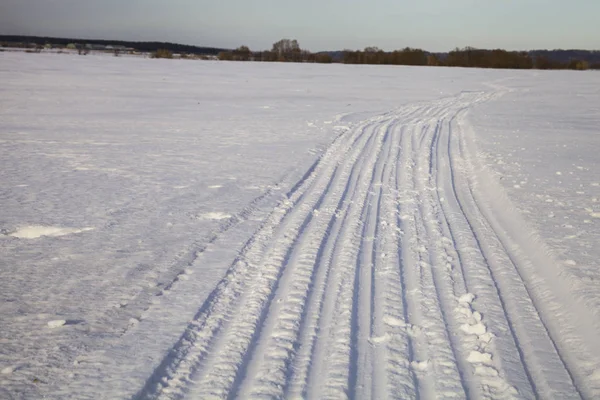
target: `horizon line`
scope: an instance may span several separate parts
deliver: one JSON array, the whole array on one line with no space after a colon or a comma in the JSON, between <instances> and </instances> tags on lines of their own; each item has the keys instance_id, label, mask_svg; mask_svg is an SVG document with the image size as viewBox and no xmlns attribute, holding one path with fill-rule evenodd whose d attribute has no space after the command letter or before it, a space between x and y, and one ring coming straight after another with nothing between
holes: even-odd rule
<instances>
[{"instance_id":1,"label":"horizon line","mask_svg":"<svg viewBox=\"0 0 600 400\"><path fill-rule=\"evenodd\" d=\"M457 49L461 49L471 48L475 50L503 50L511 52L551 51L577 51L600 52L600 49L580 48L575 47L569 48L541 48L515 49L495 47L477 47L467 45L463 46L455 46L451 50L437 51L432 51L419 47L405 46L390 50L383 49L378 46L367 46L363 48L353 49L347 48L335 50L322 50L314 51L301 46L302 50L306 50L312 53L325 53L351 51L363 51L369 47L377 48L386 52L392 52L398 50L402 50L406 48L417 49L433 54L438 53L448 53ZM219 47L218 46L193 44L160 40L138 40L116 39L109 39L94 37L81 37L53 36L26 34L0 33L0 37L5 36L16 36L36 38L40 38L81 41L86 40L96 41L117 42L146 43L160 43L189 46L202 48L222 50L234 50L242 46L248 46L252 52L270 51L269 49L253 50L249 46L242 44L235 48ZM281 38L286 39L295 40L288 38Z\"/></svg>"}]
</instances>

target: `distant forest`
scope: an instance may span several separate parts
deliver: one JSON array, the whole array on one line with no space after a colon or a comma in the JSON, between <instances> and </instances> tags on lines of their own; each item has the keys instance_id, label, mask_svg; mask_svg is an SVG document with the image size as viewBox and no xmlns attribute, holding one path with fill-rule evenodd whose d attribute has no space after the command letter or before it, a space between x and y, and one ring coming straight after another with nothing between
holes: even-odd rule
<instances>
[{"instance_id":1,"label":"distant forest","mask_svg":"<svg viewBox=\"0 0 600 400\"><path fill-rule=\"evenodd\" d=\"M234 50L220 52L217 57L222 60L239 61L259 61L304 62L358 64L391 65L465 67L507 69L568 69L577 70L600 69L600 51L574 50L549 50L517 51L476 49L471 47L458 48L447 53L433 53L420 49L407 47L403 49L390 52L386 52L376 47L368 47L363 50L347 50L335 52L327 52L313 53L302 49L296 40L283 39L273 44L272 50L253 52L246 46L242 46Z\"/></svg>"},{"instance_id":2,"label":"distant forest","mask_svg":"<svg viewBox=\"0 0 600 400\"><path fill-rule=\"evenodd\" d=\"M80 45L78 46L89 45L116 46L120 46L141 52L149 53L154 52L160 49L165 49L174 53L182 53L204 55L217 55L223 51L227 51L227 49L220 48L204 47L165 42L140 42L112 40L88 39L59 38L51 37L26 36L12 35L0 35L0 44L21 44L30 47L33 45L42 46L49 45L66 47L70 44Z\"/></svg>"},{"instance_id":3,"label":"distant forest","mask_svg":"<svg viewBox=\"0 0 600 400\"><path fill-rule=\"evenodd\" d=\"M416 48L407 47L399 50L387 52L375 47L368 47L363 50L349 50L313 53L301 48L297 40L283 39L273 44L271 50L261 51L252 51L245 45L233 50L220 48L194 46L163 42L141 42L106 40L78 39L9 35L0 35L0 45L6 46L17 45L28 47L54 46L59 47L76 46L80 49L84 46L113 46L150 54L156 58L172 58L178 54L183 58L189 55L206 56L214 56L221 60L238 61L335 63L355 64L433 66L466 67L508 69L568 69L577 70L600 69L600 51L576 50L543 50L517 51L477 49L472 47L458 48L446 53L435 53Z\"/></svg>"}]
</instances>

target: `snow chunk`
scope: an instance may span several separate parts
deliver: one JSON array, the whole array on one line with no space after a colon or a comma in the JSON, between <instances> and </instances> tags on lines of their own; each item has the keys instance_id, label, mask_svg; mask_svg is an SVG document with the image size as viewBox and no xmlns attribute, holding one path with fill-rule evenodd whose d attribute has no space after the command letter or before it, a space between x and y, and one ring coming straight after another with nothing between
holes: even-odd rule
<instances>
[{"instance_id":1,"label":"snow chunk","mask_svg":"<svg viewBox=\"0 0 600 400\"><path fill-rule=\"evenodd\" d=\"M54 321L49 321L47 324L50 329L53 329L61 327L65 325L66 324L66 320L52 320Z\"/></svg>"},{"instance_id":2,"label":"snow chunk","mask_svg":"<svg viewBox=\"0 0 600 400\"><path fill-rule=\"evenodd\" d=\"M470 318L473 316L473 313L470 307L458 307L454 310L460 314L464 315L465 317Z\"/></svg>"},{"instance_id":3,"label":"snow chunk","mask_svg":"<svg viewBox=\"0 0 600 400\"><path fill-rule=\"evenodd\" d=\"M424 360L426 361L412 361L410 365L415 371L419 371L422 372L427 370L428 366L429 360Z\"/></svg>"},{"instance_id":4,"label":"snow chunk","mask_svg":"<svg viewBox=\"0 0 600 400\"><path fill-rule=\"evenodd\" d=\"M479 340L484 343L490 343L492 339L494 336L492 333L488 332L484 334L479 336Z\"/></svg>"},{"instance_id":5,"label":"snow chunk","mask_svg":"<svg viewBox=\"0 0 600 400\"><path fill-rule=\"evenodd\" d=\"M350 127L342 125L338 125L333 127L333 129L337 131L346 131L350 130Z\"/></svg>"},{"instance_id":6,"label":"snow chunk","mask_svg":"<svg viewBox=\"0 0 600 400\"><path fill-rule=\"evenodd\" d=\"M495 368L486 366L477 366L474 371L474 374L478 376L491 377L495 377L500 376L498 372Z\"/></svg>"},{"instance_id":7,"label":"snow chunk","mask_svg":"<svg viewBox=\"0 0 600 400\"><path fill-rule=\"evenodd\" d=\"M387 333L381 336L374 336L369 339L371 340L369 340L372 345L375 345L389 341L390 337Z\"/></svg>"},{"instance_id":8,"label":"snow chunk","mask_svg":"<svg viewBox=\"0 0 600 400\"><path fill-rule=\"evenodd\" d=\"M15 368L13 366L10 366L6 367L1 370L0 369L0 374L6 375L11 374L14 372Z\"/></svg>"},{"instance_id":9,"label":"snow chunk","mask_svg":"<svg viewBox=\"0 0 600 400\"><path fill-rule=\"evenodd\" d=\"M482 322L472 325L465 324L461 326L461 330L466 333L480 336L485 334L487 330L485 325Z\"/></svg>"},{"instance_id":10,"label":"snow chunk","mask_svg":"<svg viewBox=\"0 0 600 400\"><path fill-rule=\"evenodd\" d=\"M491 363L492 359L492 355L488 353L485 353L473 350L474 351L471 351L467 359L468 362L473 363L482 363L486 364L487 363Z\"/></svg>"},{"instance_id":11,"label":"snow chunk","mask_svg":"<svg viewBox=\"0 0 600 400\"><path fill-rule=\"evenodd\" d=\"M383 322L391 327L405 327L406 323L401 319L390 316L384 316L383 321Z\"/></svg>"},{"instance_id":12,"label":"snow chunk","mask_svg":"<svg viewBox=\"0 0 600 400\"><path fill-rule=\"evenodd\" d=\"M71 228L31 225L33 226L25 226L18 229L14 232L7 234L10 236L22 239L35 239L43 236L56 237L77 233L93 230L95 228L82 228L84 229Z\"/></svg>"},{"instance_id":13,"label":"snow chunk","mask_svg":"<svg viewBox=\"0 0 600 400\"><path fill-rule=\"evenodd\" d=\"M475 295L471 293L467 293L467 294L461 296L458 300L459 303L464 304L471 304L475 298Z\"/></svg>"},{"instance_id":14,"label":"snow chunk","mask_svg":"<svg viewBox=\"0 0 600 400\"><path fill-rule=\"evenodd\" d=\"M227 219L231 218L231 215L226 213L218 212L209 212L207 213L202 214L198 217L201 219L214 220L220 220Z\"/></svg>"}]
</instances>

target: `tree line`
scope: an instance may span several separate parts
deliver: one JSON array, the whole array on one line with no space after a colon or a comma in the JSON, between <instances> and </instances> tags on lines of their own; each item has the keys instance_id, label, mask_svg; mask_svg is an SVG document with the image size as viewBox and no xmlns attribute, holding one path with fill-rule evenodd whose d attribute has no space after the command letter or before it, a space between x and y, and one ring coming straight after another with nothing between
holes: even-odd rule
<instances>
[{"instance_id":1,"label":"tree line","mask_svg":"<svg viewBox=\"0 0 600 400\"><path fill-rule=\"evenodd\" d=\"M600 63L594 65L583 59L572 58L566 61L557 60L543 54L524 51L508 51L500 49L492 50L474 49L476 48L467 47L463 49L456 49L448 53L447 57L440 61L441 65L461 67L491 68L500 69L540 69L544 70L555 69L587 70L591 68L600 69Z\"/></svg>"},{"instance_id":2,"label":"tree line","mask_svg":"<svg viewBox=\"0 0 600 400\"><path fill-rule=\"evenodd\" d=\"M231 51L223 51L218 54L219 60L236 61L251 61L274 62L306 62L331 63L334 61L332 56L328 53L324 52L320 53L312 53L301 48L297 40L283 39L274 43L271 50L253 52L247 46L243 46Z\"/></svg>"},{"instance_id":3,"label":"tree line","mask_svg":"<svg viewBox=\"0 0 600 400\"><path fill-rule=\"evenodd\" d=\"M273 44L271 50L259 51L251 51L248 46L241 46L234 50L186 45L162 42L140 42L86 39L79 39L10 35L0 35L0 45L7 47L14 46L40 48L47 46L68 46L72 44L82 51L91 45L122 46L151 54L154 58L172 58L175 53L180 58L187 58L191 55L206 57L216 57L222 60L241 61L334 63L355 64L471 67L482 68L523 69L571 69L575 70L600 69L600 51L574 50L555 50L509 51L501 49L490 50L468 47L455 49L447 53L433 53L421 49L408 47L398 50L387 52L375 47L368 47L363 50L346 50L338 52L323 52L313 53L301 47L296 39L283 39Z\"/></svg>"},{"instance_id":4,"label":"tree line","mask_svg":"<svg viewBox=\"0 0 600 400\"><path fill-rule=\"evenodd\" d=\"M468 47L455 49L447 53L432 53L421 49L407 47L403 49L387 52L375 47L368 47L363 50L344 50L335 57L329 52L315 53L301 49L297 40L283 39L273 44L271 50L254 52L245 45L231 51L223 51L218 54L219 60L238 61L288 62L342 63L347 64L397 65L418 66L440 66L478 68L511 69L568 69L577 70L600 69L600 52L582 51L555 51L566 53L562 55L562 59L557 59L552 51L509 51L501 49L490 50ZM566 57L574 53L582 58ZM587 61L584 56L595 61Z\"/></svg>"},{"instance_id":5,"label":"tree line","mask_svg":"<svg viewBox=\"0 0 600 400\"><path fill-rule=\"evenodd\" d=\"M75 44L79 47L84 47L87 45L122 46L146 53L155 52L159 50L167 50L173 53L180 53L204 55L215 55L227 49L208 47L204 47L166 42L155 42L157 41L148 42L92 39L81 39L32 36L11 35L0 35L0 44L5 47L11 47L15 46L27 48L34 48L37 46L56 45L55 46L65 47L71 44Z\"/></svg>"}]
</instances>

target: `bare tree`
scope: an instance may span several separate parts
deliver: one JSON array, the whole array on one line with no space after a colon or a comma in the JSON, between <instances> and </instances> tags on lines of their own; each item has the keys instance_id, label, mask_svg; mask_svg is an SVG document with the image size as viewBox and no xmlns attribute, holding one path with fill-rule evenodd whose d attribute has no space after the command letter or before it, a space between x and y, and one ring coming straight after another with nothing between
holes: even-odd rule
<instances>
[{"instance_id":1,"label":"bare tree","mask_svg":"<svg viewBox=\"0 0 600 400\"><path fill-rule=\"evenodd\" d=\"M302 51L297 40L283 39L273 44L272 51L277 57L277 61L293 61L297 62L302 61Z\"/></svg>"},{"instance_id":2,"label":"bare tree","mask_svg":"<svg viewBox=\"0 0 600 400\"><path fill-rule=\"evenodd\" d=\"M239 61L248 61L251 59L252 53L249 47L243 45L233 51L233 59Z\"/></svg>"}]
</instances>

